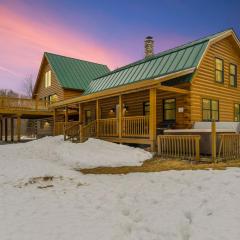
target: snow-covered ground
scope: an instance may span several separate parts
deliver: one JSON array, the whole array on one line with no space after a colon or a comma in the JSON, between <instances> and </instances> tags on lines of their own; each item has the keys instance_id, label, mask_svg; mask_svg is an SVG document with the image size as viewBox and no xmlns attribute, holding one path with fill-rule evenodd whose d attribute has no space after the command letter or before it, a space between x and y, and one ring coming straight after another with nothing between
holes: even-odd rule
<instances>
[{"instance_id":1,"label":"snow-covered ground","mask_svg":"<svg viewBox=\"0 0 240 240\"><path fill-rule=\"evenodd\" d=\"M120 158L121 151L128 152L129 158L122 154L123 160L127 163L131 162L130 158L135 156L135 163L140 164L142 155L147 154L141 150L127 148L119 149L120 145L107 147L109 143L90 141L84 145L102 145L84 149L81 144L64 144L60 138L47 138L35 142L13 145L0 145L0 240L73 240L78 239L91 240L95 239L108 240L139 240L143 239L174 240L240 240L240 169L231 169L224 171L173 171L157 173L140 173L124 175L83 175L73 170L72 166L84 164L88 161L97 161L95 157L98 153L103 162L108 161L103 151L115 153L109 161ZM72 150L78 145L80 155L71 155ZM53 176L53 180L40 178L47 175ZM86 157L84 161L79 160L81 156ZM61 158L57 150L61 150ZM74 161L67 162L68 158ZM43 146L46 141L47 147ZM131 150L135 153L130 155ZM137 162L138 153L140 156Z\"/></svg>"}]
</instances>

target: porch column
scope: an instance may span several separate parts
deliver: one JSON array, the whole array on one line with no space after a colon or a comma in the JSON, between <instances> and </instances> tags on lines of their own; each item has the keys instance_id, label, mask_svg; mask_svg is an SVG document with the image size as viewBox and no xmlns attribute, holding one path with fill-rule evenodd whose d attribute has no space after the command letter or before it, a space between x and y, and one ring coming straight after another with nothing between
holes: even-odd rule
<instances>
[{"instance_id":1,"label":"porch column","mask_svg":"<svg viewBox=\"0 0 240 240\"><path fill-rule=\"evenodd\" d=\"M99 136L99 126L100 112L99 100L97 98L96 103L96 117L97 127L96 132L98 138Z\"/></svg>"},{"instance_id":2,"label":"porch column","mask_svg":"<svg viewBox=\"0 0 240 240\"><path fill-rule=\"evenodd\" d=\"M56 136L56 119L57 111L58 110L54 109L53 116L53 136Z\"/></svg>"},{"instance_id":3,"label":"porch column","mask_svg":"<svg viewBox=\"0 0 240 240\"><path fill-rule=\"evenodd\" d=\"M214 121L212 121L211 126L211 133L212 149L212 161L215 162L216 162L216 156L217 142L216 127L216 122Z\"/></svg>"},{"instance_id":4,"label":"porch column","mask_svg":"<svg viewBox=\"0 0 240 240\"><path fill-rule=\"evenodd\" d=\"M19 114L17 117L17 141L20 142L21 136L21 117Z\"/></svg>"},{"instance_id":5,"label":"porch column","mask_svg":"<svg viewBox=\"0 0 240 240\"><path fill-rule=\"evenodd\" d=\"M79 104L79 123L82 124L83 122L83 106L80 102Z\"/></svg>"},{"instance_id":6,"label":"porch column","mask_svg":"<svg viewBox=\"0 0 240 240\"><path fill-rule=\"evenodd\" d=\"M122 95L119 95L119 105L118 120L118 130L119 138L122 138L122 118L123 108L122 110L123 106L122 99Z\"/></svg>"},{"instance_id":7,"label":"porch column","mask_svg":"<svg viewBox=\"0 0 240 240\"><path fill-rule=\"evenodd\" d=\"M13 143L14 139L14 119L15 118L11 117L11 140Z\"/></svg>"},{"instance_id":8,"label":"porch column","mask_svg":"<svg viewBox=\"0 0 240 240\"><path fill-rule=\"evenodd\" d=\"M68 120L68 107L66 105L65 110L65 126L67 124Z\"/></svg>"},{"instance_id":9,"label":"porch column","mask_svg":"<svg viewBox=\"0 0 240 240\"><path fill-rule=\"evenodd\" d=\"M2 139L3 133L3 123L2 116L0 116L0 141L2 141L3 137Z\"/></svg>"},{"instance_id":10,"label":"porch column","mask_svg":"<svg viewBox=\"0 0 240 240\"><path fill-rule=\"evenodd\" d=\"M150 89L150 108L149 125L149 135L151 143L151 151L153 151L153 153L156 149L156 134L157 136L156 129L157 120L156 118L157 114L156 113L156 101L157 89L155 88L151 88L153 89Z\"/></svg>"},{"instance_id":11,"label":"porch column","mask_svg":"<svg viewBox=\"0 0 240 240\"><path fill-rule=\"evenodd\" d=\"M9 118L5 117L5 140L7 143L8 139L8 119Z\"/></svg>"}]
</instances>

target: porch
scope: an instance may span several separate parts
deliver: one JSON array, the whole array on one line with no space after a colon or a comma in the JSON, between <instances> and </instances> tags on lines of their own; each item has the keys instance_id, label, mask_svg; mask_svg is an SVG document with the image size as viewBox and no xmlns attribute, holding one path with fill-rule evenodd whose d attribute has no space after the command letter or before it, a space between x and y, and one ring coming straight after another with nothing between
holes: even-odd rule
<instances>
[{"instance_id":1,"label":"porch","mask_svg":"<svg viewBox=\"0 0 240 240\"><path fill-rule=\"evenodd\" d=\"M187 104L189 92L183 84L181 88L177 88L165 86L152 88L143 90L136 90L133 92L120 94L116 96L98 98L94 100L72 103L54 109L54 134L56 135L64 133L65 140L83 142L91 137L119 143L129 143L150 145L152 152L156 150L157 135L164 129L169 128L187 128L190 126L189 119L189 108Z\"/></svg>"}]
</instances>

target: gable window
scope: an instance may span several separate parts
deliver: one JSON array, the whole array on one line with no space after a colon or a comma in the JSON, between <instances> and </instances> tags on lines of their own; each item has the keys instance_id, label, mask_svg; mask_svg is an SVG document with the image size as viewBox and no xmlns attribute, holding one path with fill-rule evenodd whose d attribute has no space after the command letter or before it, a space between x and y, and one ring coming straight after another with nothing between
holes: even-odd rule
<instances>
[{"instance_id":1,"label":"gable window","mask_svg":"<svg viewBox=\"0 0 240 240\"><path fill-rule=\"evenodd\" d=\"M216 82L223 83L224 81L224 63L222 59L216 58L215 61L215 78Z\"/></svg>"},{"instance_id":2,"label":"gable window","mask_svg":"<svg viewBox=\"0 0 240 240\"><path fill-rule=\"evenodd\" d=\"M50 70L46 72L45 75L45 88L47 88L51 86L51 70Z\"/></svg>"},{"instance_id":3,"label":"gable window","mask_svg":"<svg viewBox=\"0 0 240 240\"><path fill-rule=\"evenodd\" d=\"M51 95L50 94L49 99L50 103L56 102L58 100L58 96L55 94Z\"/></svg>"},{"instance_id":4,"label":"gable window","mask_svg":"<svg viewBox=\"0 0 240 240\"><path fill-rule=\"evenodd\" d=\"M150 112L150 106L149 102L144 102L143 105L143 115L145 116L149 116Z\"/></svg>"},{"instance_id":5,"label":"gable window","mask_svg":"<svg viewBox=\"0 0 240 240\"><path fill-rule=\"evenodd\" d=\"M211 121L213 120L218 121L219 119L219 101L215 100L207 99L202 99L202 115L203 121Z\"/></svg>"},{"instance_id":6,"label":"gable window","mask_svg":"<svg viewBox=\"0 0 240 240\"><path fill-rule=\"evenodd\" d=\"M237 66L233 64L230 64L229 75L230 73L230 86L235 87L237 87Z\"/></svg>"},{"instance_id":7,"label":"gable window","mask_svg":"<svg viewBox=\"0 0 240 240\"><path fill-rule=\"evenodd\" d=\"M164 121L175 121L176 119L176 99L172 98L173 99L165 99L163 103L163 107Z\"/></svg>"},{"instance_id":8,"label":"gable window","mask_svg":"<svg viewBox=\"0 0 240 240\"><path fill-rule=\"evenodd\" d=\"M240 120L240 104L234 104L234 121L239 122Z\"/></svg>"},{"instance_id":9,"label":"gable window","mask_svg":"<svg viewBox=\"0 0 240 240\"><path fill-rule=\"evenodd\" d=\"M91 110L85 110L85 122L86 124L91 122L92 120L92 114Z\"/></svg>"}]
</instances>

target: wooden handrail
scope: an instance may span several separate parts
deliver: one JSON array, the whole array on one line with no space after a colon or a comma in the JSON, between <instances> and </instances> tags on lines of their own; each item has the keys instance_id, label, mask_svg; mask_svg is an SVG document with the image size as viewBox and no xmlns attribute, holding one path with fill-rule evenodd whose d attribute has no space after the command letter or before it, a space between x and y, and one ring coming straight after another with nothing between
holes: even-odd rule
<instances>
[{"instance_id":1,"label":"wooden handrail","mask_svg":"<svg viewBox=\"0 0 240 240\"><path fill-rule=\"evenodd\" d=\"M158 139L158 155L163 158L177 158L189 160L195 160L199 161L200 159L200 135L159 135L157 141Z\"/></svg>"},{"instance_id":2,"label":"wooden handrail","mask_svg":"<svg viewBox=\"0 0 240 240\"><path fill-rule=\"evenodd\" d=\"M38 100L27 98L21 98L11 97L1 96L0 99L0 108L4 109L8 108L9 109L20 109L39 110L47 110L48 108L48 106L47 101L42 100Z\"/></svg>"},{"instance_id":3,"label":"wooden handrail","mask_svg":"<svg viewBox=\"0 0 240 240\"><path fill-rule=\"evenodd\" d=\"M80 125L80 142L84 142L85 141L89 138L92 137L96 137L96 133L97 129L96 131L97 126L95 125L97 125L97 121L95 120L93 121L92 121L86 125Z\"/></svg>"},{"instance_id":4,"label":"wooden handrail","mask_svg":"<svg viewBox=\"0 0 240 240\"><path fill-rule=\"evenodd\" d=\"M77 138L75 139L79 140L80 132L80 123L78 122L69 122L66 124L64 124L64 140L67 140ZM71 125L69 126L67 128L67 125Z\"/></svg>"},{"instance_id":5,"label":"wooden handrail","mask_svg":"<svg viewBox=\"0 0 240 240\"><path fill-rule=\"evenodd\" d=\"M117 118L108 118L106 119L98 119L97 122L98 126L98 130L97 135L100 137L114 137L118 136L118 128L117 124L118 120Z\"/></svg>"},{"instance_id":6,"label":"wooden handrail","mask_svg":"<svg viewBox=\"0 0 240 240\"><path fill-rule=\"evenodd\" d=\"M220 143L218 151L218 159L221 160L231 160L240 159L240 134L230 133L226 133L224 134L219 134L220 139Z\"/></svg>"},{"instance_id":7,"label":"wooden handrail","mask_svg":"<svg viewBox=\"0 0 240 240\"><path fill-rule=\"evenodd\" d=\"M149 116L133 116L129 117L126 117L122 118L123 126L123 131L122 136L125 137L148 137L149 135Z\"/></svg>"}]
</instances>

